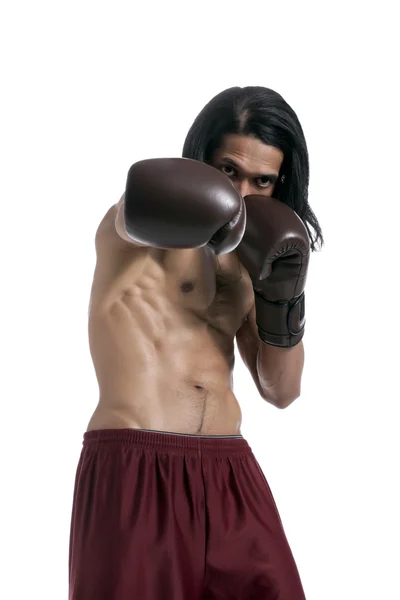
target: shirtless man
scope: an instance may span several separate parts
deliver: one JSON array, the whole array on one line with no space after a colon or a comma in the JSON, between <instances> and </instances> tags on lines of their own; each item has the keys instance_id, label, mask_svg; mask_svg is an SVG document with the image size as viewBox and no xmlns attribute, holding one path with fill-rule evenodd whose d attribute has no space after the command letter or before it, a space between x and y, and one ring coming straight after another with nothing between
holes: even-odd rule
<instances>
[{"instance_id":1,"label":"shirtless man","mask_svg":"<svg viewBox=\"0 0 400 600\"><path fill-rule=\"evenodd\" d=\"M322 236L317 221L308 204L308 158L304 136L295 113L277 93L263 88L233 88L218 95L200 113L188 134L182 159L144 160L131 167L122 199L107 212L96 233L97 262L90 303L89 340L100 391L99 403L87 427L76 477L70 541L70 600L200 600L305 599L301 583L269 486L247 442L241 435L241 410L232 388L235 340L262 399L282 409L299 397L303 365L304 291L309 255Z\"/></svg>"}]
</instances>

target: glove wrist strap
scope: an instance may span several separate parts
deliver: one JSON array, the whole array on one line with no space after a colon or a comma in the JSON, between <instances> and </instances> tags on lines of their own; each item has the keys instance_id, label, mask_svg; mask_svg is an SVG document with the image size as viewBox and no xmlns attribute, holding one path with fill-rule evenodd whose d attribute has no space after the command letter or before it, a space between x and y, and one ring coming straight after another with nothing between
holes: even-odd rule
<instances>
[{"instance_id":1,"label":"glove wrist strap","mask_svg":"<svg viewBox=\"0 0 400 600\"><path fill-rule=\"evenodd\" d=\"M287 348L293 347L299 343L303 338L305 325L305 297L304 292L296 298L286 301L270 301L266 299L255 289L256 317L259 335L263 342L275 346Z\"/></svg>"}]
</instances>

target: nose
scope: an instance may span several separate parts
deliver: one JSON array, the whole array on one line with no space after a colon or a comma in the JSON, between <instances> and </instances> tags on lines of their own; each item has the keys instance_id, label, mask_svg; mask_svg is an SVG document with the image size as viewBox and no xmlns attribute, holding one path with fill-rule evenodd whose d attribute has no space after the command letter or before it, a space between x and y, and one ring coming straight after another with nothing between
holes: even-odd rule
<instances>
[{"instance_id":1,"label":"nose","mask_svg":"<svg viewBox=\"0 0 400 600\"><path fill-rule=\"evenodd\" d=\"M237 190L241 195L243 197L244 197L251 194L251 187L250 182L246 180L241 180L243 181L239 181L235 182L235 186Z\"/></svg>"}]
</instances>

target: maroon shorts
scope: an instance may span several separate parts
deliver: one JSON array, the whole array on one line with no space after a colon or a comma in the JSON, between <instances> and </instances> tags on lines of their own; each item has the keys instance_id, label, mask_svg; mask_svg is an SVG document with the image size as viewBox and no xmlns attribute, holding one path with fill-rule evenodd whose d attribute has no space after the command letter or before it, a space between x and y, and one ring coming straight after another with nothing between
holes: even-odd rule
<instances>
[{"instance_id":1,"label":"maroon shorts","mask_svg":"<svg viewBox=\"0 0 400 600\"><path fill-rule=\"evenodd\" d=\"M269 486L247 442L240 436L210 437L129 429L86 432L76 477L72 516L70 546L70 600L262 600L305 600L298 572Z\"/></svg>"}]
</instances>

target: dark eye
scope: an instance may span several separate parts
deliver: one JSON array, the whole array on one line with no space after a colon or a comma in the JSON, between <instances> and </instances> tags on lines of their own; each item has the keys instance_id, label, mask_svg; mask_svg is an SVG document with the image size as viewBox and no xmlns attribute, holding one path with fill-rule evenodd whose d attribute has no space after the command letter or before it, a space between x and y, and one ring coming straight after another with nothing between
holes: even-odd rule
<instances>
[{"instance_id":1,"label":"dark eye","mask_svg":"<svg viewBox=\"0 0 400 600\"><path fill-rule=\"evenodd\" d=\"M223 165L221 168L222 172L228 176L229 177L233 176L234 174L234 170L232 166L227 165Z\"/></svg>"},{"instance_id":2,"label":"dark eye","mask_svg":"<svg viewBox=\"0 0 400 600\"><path fill-rule=\"evenodd\" d=\"M270 186L272 182L271 181L268 177L259 177L261 178L257 178L257 185L264 188Z\"/></svg>"}]
</instances>

